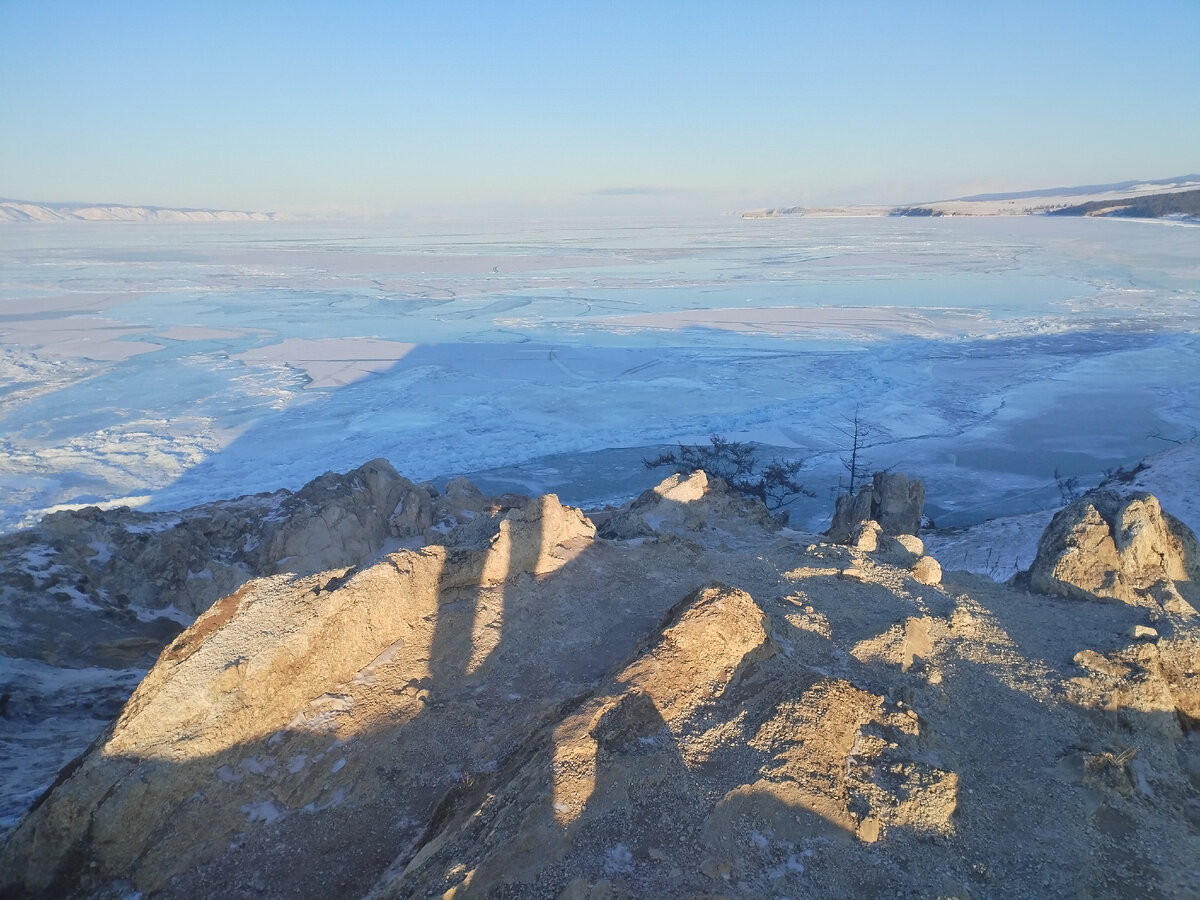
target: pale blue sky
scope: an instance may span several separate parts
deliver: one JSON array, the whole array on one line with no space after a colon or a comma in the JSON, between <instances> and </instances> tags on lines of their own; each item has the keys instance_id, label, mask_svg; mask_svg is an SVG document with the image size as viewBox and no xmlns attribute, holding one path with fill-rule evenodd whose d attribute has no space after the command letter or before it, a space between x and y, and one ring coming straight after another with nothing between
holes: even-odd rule
<instances>
[{"instance_id":1,"label":"pale blue sky","mask_svg":"<svg viewBox=\"0 0 1200 900\"><path fill-rule=\"evenodd\" d=\"M53 201L80 200L267 210L347 207L412 213L715 212L765 205L919 201L989 191L1172 176L1200 169L1200 0L1139 0L1135 2L619 2L251 2L0 0L0 196Z\"/></svg>"}]
</instances>

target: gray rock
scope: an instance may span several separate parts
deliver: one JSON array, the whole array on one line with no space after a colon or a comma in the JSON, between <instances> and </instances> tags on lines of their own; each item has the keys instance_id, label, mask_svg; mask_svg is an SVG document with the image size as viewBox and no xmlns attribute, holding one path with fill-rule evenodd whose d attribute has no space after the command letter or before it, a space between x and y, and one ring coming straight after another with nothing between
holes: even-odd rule
<instances>
[{"instance_id":1,"label":"gray rock","mask_svg":"<svg viewBox=\"0 0 1200 900\"><path fill-rule=\"evenodd\" d=\"M360 564L382 548L384 541L395 534L392 527L393 514L404 496L414 491L415 486L397 473L386 459L375 459L344 475L327 473L308 483L300 491L284 500L278 513L264 522L258 571L265 574L288 572L303 574Z\"/></svg>"},{"instance_id":2,"label":"gray rock","mask_svg":"<svg viewBox=\"0 0 1200 900\"><path fill-rule=\"evenodd\" d=\"M71 592L95 608L161 610L174 606L183 613L195 616L254 577L285 572L303 574L360 564L378 552L388 538L425 534L431 521L429 493L399 475L386 460L376 459L344 475L327 472L295 493L284 490L206 504L173 513L146 513L124 507L105 511L94 507L48 514L36 528L0 542L0 557L19 559L24 545L42 546L49 562L44 573L23 573L17 564L4 568L0 581L14 590L44 592L58 584L70 584Z\"/></svg>"},{"instance_id":3,"label":"gray rock","mask_svg":"<svg viewBox=\"0 0 1200 900\"><path fill-rule=\"evenodd\" d=\"M434 524L433 513L433 497L425 486L415 485L403 491L389 521L390 529L395 536L402 539L425 535L426 531Z\"/></svg>"},{"instance_id":4,"label":"gray rock","mask_svg":"<svg viewBox=\"0 0 1200 900\"><path fill-rule=\"evenodd\" d=\"M925 495L923 481L909 478L905 473L876 472L873 477L872 484L862 487L856 495L844 495L838 498L832 524L828 534L834 542L847 543L858 533L860 522L872 520L878 523L884 535L919 534Z\"/></svg>"}]
</instances>

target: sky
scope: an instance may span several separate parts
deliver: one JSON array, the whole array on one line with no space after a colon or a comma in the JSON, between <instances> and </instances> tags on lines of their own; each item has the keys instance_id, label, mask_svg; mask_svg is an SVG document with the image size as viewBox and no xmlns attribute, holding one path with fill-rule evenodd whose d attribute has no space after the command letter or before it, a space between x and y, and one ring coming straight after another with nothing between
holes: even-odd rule
<instances>
[{"instance_id":1,"label":"sky","mask_svg":"<svg viewBox=\"0 0 1200 900\"><path fill-rule=\"evenodd\" d=\"M340 211L401 215L698 214L769 206L920 202L988 192L1166 177L1200 172L1200 0L981 2L767 2L524 0L396 2L0 0L0 197L313 213Z\"/></svg>"}]
</instances>

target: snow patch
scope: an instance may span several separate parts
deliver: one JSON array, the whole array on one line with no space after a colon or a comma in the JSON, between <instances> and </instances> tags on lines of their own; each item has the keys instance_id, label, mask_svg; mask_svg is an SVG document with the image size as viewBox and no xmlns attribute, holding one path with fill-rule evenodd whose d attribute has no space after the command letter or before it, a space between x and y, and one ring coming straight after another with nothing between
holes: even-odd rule
<instances>
[{"instance_id":1,"label":"snow patch","mask_svg":"<svg viewBox=\"0 0 1200 900\"><path fill-rule=\"evenodd\" d=\"M257 822L262 822L266 824L273 824L283 818L285 811L278 806L271 798L264 798L252 804L246 804L241 807L243 813L247 816L247 820L252 823Z\"/></svg>"}]
</instances>

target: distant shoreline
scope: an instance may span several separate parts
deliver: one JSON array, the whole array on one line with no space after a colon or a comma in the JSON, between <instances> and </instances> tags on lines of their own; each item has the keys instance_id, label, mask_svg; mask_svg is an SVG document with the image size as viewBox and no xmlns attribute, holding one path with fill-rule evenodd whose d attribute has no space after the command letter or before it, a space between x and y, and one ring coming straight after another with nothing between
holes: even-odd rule
<instances>
[{"instance_id":1,"label":"distant shoreline","mask_svg":"<svg viewBox=\"0 0 1200 900\"><path fill-rule=\"evenodd\" d=\"M105 222L167 224L190 223L272 222L277 220L277 213L211 209L177 208L115 204L63 203L44 203L33 201L0 199L0 223L22 224L26 223Z\"/></svg>"},{"instance_id":2,"label":"distant shoreline","mask_svg":"<svg viewBox=\"0 0 1200 900\"><path fill-rule=\"evenodd\" d=\"M898 206L886 206L871 204L828 207L775 207L744 211L741 218L824 217L937 217L968 216L988 217L1049 215L1181 220L1187 222L1200 216L1200 175L1188 175L1162 180L1021 192L1009 194L991 194Z\"/></svg>"}]
</instances>

